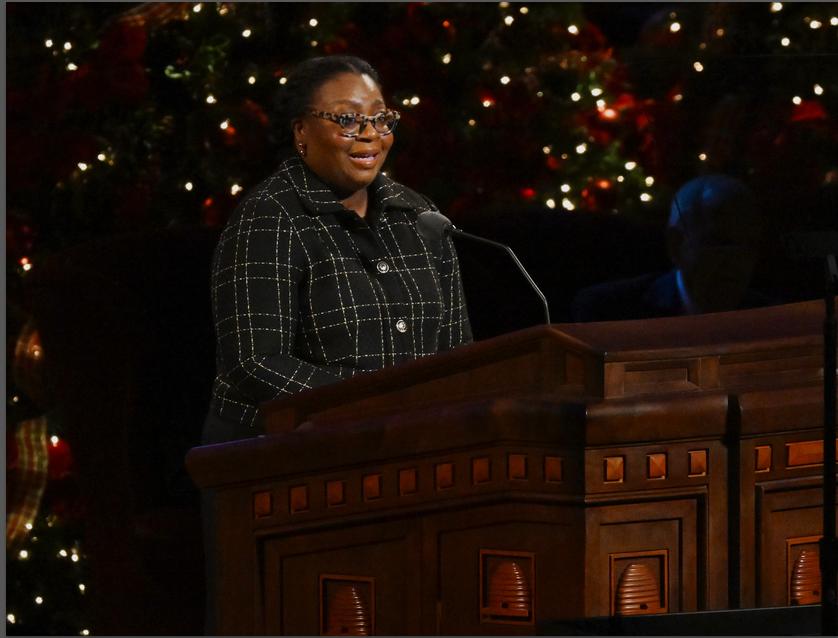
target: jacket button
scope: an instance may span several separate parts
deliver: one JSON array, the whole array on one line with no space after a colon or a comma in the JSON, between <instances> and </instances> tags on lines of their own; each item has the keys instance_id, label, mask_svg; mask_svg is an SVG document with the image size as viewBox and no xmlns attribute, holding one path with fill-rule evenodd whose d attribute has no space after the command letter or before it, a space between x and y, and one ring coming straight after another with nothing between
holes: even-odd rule
<instances>
[{"instance_id":1,"label":"jacket button","mask_svg":"<svg viewBox=\"0 0 838 638\"><path fill-rule=\"evenodd\" d=\"M407 323L404 319L399 319L396 323L396 329L401 333L405 333L408 328Z\"/></svg>"},{"instance_id":2,"label":"jacket button","mask_svg":"<svg viewBox=\"0 0 838 638\"><path fill-rule=\"evenodd\" d=\"M381 273L387 273L390 269L389 265L386 261L382 260L377 263L377 270Z\"/></svg>"}]
</instances>

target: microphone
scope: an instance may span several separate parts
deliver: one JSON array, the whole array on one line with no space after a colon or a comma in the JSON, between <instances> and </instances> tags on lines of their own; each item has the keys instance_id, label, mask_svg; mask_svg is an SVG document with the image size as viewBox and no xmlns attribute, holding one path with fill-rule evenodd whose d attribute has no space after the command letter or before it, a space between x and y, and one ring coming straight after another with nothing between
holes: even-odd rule
<instances>
[{"instance_id":1,"label":"microphone","mask_svg":"<svg viewBox=\"0 0 838 638\"><path fill-rule=\"evenodd\" d=\"M437 211L428 210L419 214L417 220L417 229L420 235L429 242L441 241L446 236L450 234L505 250L541 300L544 308L545 322L548 326L551 322L548 303L546 297L526 270L523 265L510 247L504 244L465 232L457 228L448 218Z\"/></svg>"}]
</instances>

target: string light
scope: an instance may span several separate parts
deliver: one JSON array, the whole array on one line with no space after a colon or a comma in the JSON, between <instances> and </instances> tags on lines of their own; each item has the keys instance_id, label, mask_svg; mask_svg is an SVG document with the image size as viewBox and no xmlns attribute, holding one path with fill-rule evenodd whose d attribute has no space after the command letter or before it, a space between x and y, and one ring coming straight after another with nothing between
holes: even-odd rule
<instances>
[{"instance_id":1,"label":"string light","mask_svg":"<svg viewBox=\"0 0 838 638\"><path fill-rule=\"evenodd\" d=\"M256 83L256 77L254 76L249 76L247 81L248 83L248 84L252 85Z\"/></svg>"},{"instance_id":2,"label":"string light","mask_svg":"<svg viewBox=\"0 0 838 638\"><path fill-rule=\"evenodd\" d=\"M715 30L715 35L720 38L724 36L725 35L725 31L724 28L719 28Z\"/></svg>"},{"instance_id":3,"label":"string light","mask_svg":"<svg viewBox=\"0 0 838 638\"><path fill-rule=\"evenodd\" d=\"M670 25L670 30L673 34L681 30L681 26L679 22L672 22Z\"/></svg>"},{"instance_id":4,"label":"string light","mask_svg":"<svg viewBox=\"0 0 838 638\"><path fill-rule=\"evenodd\" d=\"M812 20L808 26L812 29L819 29L822 25L821 21L816 20Z\"/></svg>"},{"instance_id":5,"label":"string light","mask_svg":"<svg viewBox=\"0 0 838 638\"><path fill-rule=\"evenodd\" d=\"M616 178L619 183L620 183L624 182L625 178L623 175L620 175Z\"/></svg>"},{"instance_id":6,"label":"string light","mask_svg":"<svg viewBox=\"0 0 838 638\"><path fill-rule=\"evenodd\" d=\"M29 553L27 550L23 549L22 551L21 549L18 555L21 560L25 560L29 558Z\"/></svg>"},{"instance_id":7,"label":"string light","mask_svg":"<svg viewBox=\"0 0 838 638\"><path fill-rule=\"evenodd\" d=\"M575 206L572 201L568 198L563 198L562 203L563 208L564 208L569 211L575 210Z\"/></svg>"},{"instance_id":8,"label":"string light","mask_svg":"<svg viewBox=\"0 0 838 638\"><path fill-rule=\"evenodd\" d=\"M672 99L674 102L678 102L682 101L683 97L683 95L679 93L677 94L675 94Z\"/></svg>"},{"instance_id":9,"label":"string light","mask_svg":"<svg viewBox=\"0 0 838 638\"><path fill-rule=\"evenodd\" d=\"M542 91L539 91L536 93L537 97L542 98L544 94Z\"/></svg>"},{"instance_id":10,"label":"string light","mask_svg":"<svg viewBox=\"0 0 838 638\"><path fill-rule=\"evenodd\" d=\"M602 95L603 91L600 87L592 87L590 90L591 95L595 97Z\"/></svg>"},{"instance_id":11,"label":"string light","mask_svg":"<svg viewBox=\"0 0 838 638\"><path fill-rule=\"evenodd\" d=\"M39 605L43 604L44 600L43 597L39 596L36 596L34 600L35 603Z\"/></svg>"},{"instance_id":12,"label":"string light","mask_svg":"<svg viewBox=\"0 0 838 638\"><path fill-rule=\"evenodd\" d=\"M57 446L59 442L59 437L55 435L50 436L50 441L53 447Z\"/></svg>"},{"instance_id":13,"label":"string light","mask_svg":"<svg viewBox=\"0 0 838 638\"><path fill-rule=\"evenodd\" d=\"M77 562L80 560L78 554L74 552L70 557L73 562Z\"/></svg>"},{"instance_id":14,"label":"string light","mask_svg":"<svg viewBox=\"0 0 838 638\"><path fill-rule=\"evenodd\" d=\"M608 108L604 110L603 109L602 114L603 118L611 120L618 118L618 112L612 108Z\"/></svg>"},{"instance_id":15,"label":"string light","mask_svg":"<svg viewBox=\"0 0 838 638\"><path fill-rule=\"evenodd\" d=\"M822 86L818 84L815 84L813 88L813 92L817 95L821 95L825 92Z\"/></svg>"},{"instance_id":16,"label":"string light","mask_svg":"<svg viewBox=\"0 0 838 638\"><path fill-rule=\"evenodd\" d=\"M528 7L524 6L522 6L521 8L520 6L519 12L524 15L526 15L529 11Z\"/></svg>"},{"instance_id":17,"label":"string light","mask_svg":"<svg viewBox=\"0 0 838 638\"><path fill-rule=\"evenodd\" d=\"M510 5L510 3L505 1L503 1L499 3L499 7L502 9L505 9L509 7Z\"/></svg>"},{"instance_id":18,"label":"string light","mask_svg":"<svg viewBox=\"0 0 838 638\"><path fill-rule=\"evenodd\" d=\"M68 41L64 43L63 48L66 51L68 51L72 49L72 45L71 42Z\"/></svg>"},{"instance_id":19,"label":"string light","mask_svg":"<svg viewBox=\"0 0 838 638\"><path fill-rule=\"evenodd\" d=\"M48 49L49 48L53 47L54 43L53 40L48 38L48 39L45 40L45 45Z\"/></svg>"},{"instance_id":20,"label":"string light","mask_svg":"<svg viewBox=\"0 0 838 638\"><path fill-rule=\"evenodd\" d=\"M86 589L86 588L85 584L81 583L78 586L80 592L85 593Z\"/></svg>"},{"instance_id":21,"label":"string light","mask_svg":"<svg viewBox=\"0 0 838 638\"><path fill-rule=\"evenodd\" d=\"M310 27L316 27L318 24L318 20L315 18L311 18L308 23Z\"/></svg>"},{"instance_id":22,"label":"string light","mask_svg":"<svg viewBox=\"0 0 838 638\"><path fill-rule=\"evenodd\" d=\"M838 26L838 17L831 17L830 20L830 24L833 26Z\"/></svg>"},{"instance_id":23,"label":"string light","mask_svg":"<svg viewBox=\"0 0 838 638\"><path fill-rule=\"evenodd\" d=\"M231 195L236 195L242 191L244 189L238 184L233 184L230 189Z\"/></svg>"},{"instance_id":24,"label":"string light","mask_svg":"<svg viewBox=\"0 0 838 638\"><path fill-rule=\"evenodd\" d=\"M706 161L707 159L707 154L702 152L703 153L699 153L698 158L702 161Z\"/></svg>"},{"instance_id":25,"label":"string light","mask_svg":"<svg viewBox=\"0 0 838 638\"><path fill-rule=\"evenodd\" d=\"M7 613L7 621L11 624L15 624L16 622L16 618L14 614L13 613L9 613L8 615Z\"/></svg>"},{"instance_id":26,"label":"string light","mask_svg":"<svg viewBox=\"0 0 838 638\"><path fill-rule=\"evenodd\" d=\"M596 103L597 109L600 111L604 111L606 104L605 100L601 99L600 99L596 101Z\"/></svg>"},{"instance_id":27,"label":"string light","mask_svg":"<svg viewBox=\"0 0 838 638\"><path fill-rule=\"evenodd\" d=\"M551 146L544 146L542 149L542 150L544 154L548 154L550 153L552 149Z\"/></svg>"},{"instance_id":28,"label":"string light","mask_svg":"<svg viewBox=\"0 0 838 638\"><path fill-rule=\"evenodd\" d=\"M58 553L60 557L66 558L68 555L68 551L67 553L66 549L61 549Z\"/></svg>"},{"instance_id":29,"label":"string light","mask_svg":"<svg viewBox=\"0 0 838 638\"><path fill-rule=\"evenodd\" d=\"M567 193L571 191L571 186L566 183L561 185L560 189L563 193Z\"/></svg>"},{"instance_id":30,"label":"string light","mask_svg":"<svg viewBox=\"0 0 838 638\"><path fill-rule=\"evenodd\" d=\"M704 66L699 61L695 61L697 62L694 62L693 67L696 72L701 72L704 70Z\"/></svg>"},{"instance_id":31,"label":"string light","mask_svg":"<svg viewBox=\"0 0 838 638\"><path fill-rule=\"evenodd\" d=\"M484 99L482 102L483 107L488 108L492 106L493 102L492 100L488 99Z\"/></svg>"},{"instance_id":32,"label":"string light","mask_svg":"<svg viewBox=\"0 0 838 638\"><path fill-rule=\"evenodd\" d=\"M202 7L202 3L198 3L193 7L193 11L194 13L198 13L201 11Z\"/></svg>"},{"instance_id":33,"label":"string light","mask_svg":"<svg viewBox=\"0 0 838 638\"><path fill-rule=\"evenodd\" d=\"M206 103L211 104L215 104L217 101L215 97L211 94L209 94L206 98Z\"/></svg>"},{"instance_id":34,"label":"string light","mask_svg":"<svg viewBox=\"0 0 838 638\"><path fill-rule=\"evenodd\" d=\"M796 105L800 105L802 102L802 98L799 96L795 96L792 98L792 102Z\"/></svg>"},{"instance_id":35,"label":"string light","mask_svg":"<svg viewBox=\"0 0 838 638\"><path fill-rule=\"evenodd\" d=\"M186 191L192 191L194 187L193 183L191 181L184 183L184 187Z\"/></svg>"},{"instance_id":36,"label":"string light","mask_svg":"<svg viewBox=\"0 0 838 638\"><path fill-rule=\"evenodd\" d=\"M504 23L508 26L512 25L514 21L514 17L512 16L506 16L504 19Z\"/></svg>"},{"instance_id":37,"label":"string light","mask_svg":"<svg viewBox=\"0 0 838 638\"><path fill-rule=\"evenodd\" d=\"M634 170L638 164L634 161L629 161L624 164L625 169L629 171Z\"/></svg>"},{"instance_id":38,"label":"string light","mask_svg":"<svg viewBox=\"0 0 838 638\"><path fill-rule=\"evenodd\" d=\"M71 62L67 64L66 69L69 71L75 71L78 69L77 65L72 62Z\"/></svg>"},{"instance_id":39,"label":"string light","mask_svg":"<svg viewBox=\"0 0 838 638\"><path fill-rule=\"evenodd\" d=\"M777 13L783 9L783 4L780 2L773 2L770 7L770 11L773 13Z\"/></svg>"},{"instance_id":40,"label":"string light","mask_svg":"<svg viewBox=\"0 0 838 638\"><path fill-rule=\"evenodd\" d=\"M580 143L582 144L577 145L575 149L578 154L582 154L586 152L588 146L584 143Z\"/></svg>"},{"instance_id":41,"label":"string light","mask_svg":"<svg viewBox=\"0 0 838 638\"><path fill-rule=\"evenodd\" d=\"M107 159L106 155L104 153L100 153L97 155L97 159L100 161L106 161Z\"/></svg>"},{"instance_id":42,"label":"string light","mask_svg":"<svg viewBox=\"0 0 838 638\"><path fill-rule=\"evenodd\" d=\"M80 631L80 635L87 636L91 633L89 631L88 629L84 629Z\"/></svg>"},{"instance_id":43,"label":"string light","mask_svg":"<svg viewBox=\"0 0 838 638\"><path fill-rule=\"evenodd\" d=\"M645 179L645 183L647 187L651 187L654 183L654 177L648 175Z\"/></svg>"},{"instance_id":44,"label":"string light","mask_svg":"<svg viewBox=\"0 0 838 638\"><path fill-rule=\"evenodd\" d=\"M12 403L18 403L20 399L19 398L17 395L13 395L11 399Z\"/></svg>"},{"instance_id":45,"label":"string light","mask_svg":"<svg viewBox=\"0 0 838 638\"><path fill-rule=\"evenodd\" d=\"M77 165L80 170L82 171L86 171L89 167L86 163L82 162L79 162Z\"/></svg>"},{"instance_id":46,"label":"string light","mask_svg":"<svg viewBox=\"0 0 838 638\"><path fill-rule=\"evenodd\" d=\"M250 28L247 28L243 30L241 34L243 38L248 38L251 36L252 32Z\"/></svg>"},{"instance_id":47,"label":"string light","mask_svg":"<svg viewBox=\"0 0 838 638\"><path fill-rule=\"evenodd\" d=\"M223 120L219 125L220 129L225 130L230 126L230 120L228 119Z\"/></svg>"},{"instance_id":48,"label":"string light","mask_svg":"<svg viewBox=\"0 0 838 638\"><path fill-rule=\"evenodd\" d=\"M318 46L318 41L316 40L312 40L310 44L313 48L314 47Z\"/></svg>"},{"instance_id":49,"label":"string light","mask_svg":"<svg viewBox=\"0 0 838 638\"><path fill-rule=\"evenodd\" d=\"M554 199L550 198L549 198L545 201L545 205L550 209L555 209L556 207L556 203Z\"/></svg>"},{"instance_id":50,"label":"string light","mask_svg":"<svg viewBox=\"0 0 838 638\"><path fill-rule=\"evenodd\" d=\"M31 522L27 522L24 527L28 530L30 531L33 529L33 525Z\"/></svg>"},{"instance_id":51,"label":"string light","mask_svg":"<svg viewBox=\"0 0 838 638\"><path fill-rule=\"evenodd\" d=\"M783 47L787 47L790 45L791 41L788 37L783 37L780 41L780 42Z\"/></svg>"},{"instance_id":52,"label":"string light","mask_svg":"<svg viewBox=\"0 0 838 638\"><path fill-rule=\"evenodd\" d=\"M639 197L640 200L644 202L648 202L652 200L652 196L648 193L644 192Z\"/></svg>"},{"instance_id":53,"label":"string light","mask_svg":"<svg viewBox=\"0 0 838 638\"><path fill-rule=\"evenodd\" d=\"M573 92L570 97L572 101L576 102L580 100L581 100L581 94L577 92Z\"/></svg>"},{"instance_id":54,"label":"string light","mask_svg":"<svg viewBox=\"0 0 838 638\"><path fill-rule=\"evenodd\" d=\"M442 56L441 61L445 64L449 64L451 61L452 57L451 53L446 53Z\"/></svg>"},{"instance_id":55,"label":"string light","mask_svg":"<svg viewBox=\"0 0 838 638\"><path fill-rule=\"evenodd\" d=\"M287 78L285 77L281 77L279 80L279 84L282 85L283 85L287 83Z\"/></svg>"},{"instance_id":56,"label":"string light","mask_svg":"<svg viewBox=\"0 0 838 638\"><path fill-rule=\"evenodd\" d=\"M218 9L218 13L223 16L227 14L229 11L228 7L225 5L221 4Z\"/></svg>"},{"instance_id":57,"label":"string light","mask_svg":"<svg viewBox=\"0 0 838 638\"><path fill-rule=\"evenodd\" d=\"M509 84L511 80L509 76L502 76L500 79L500 83L504 85L505 85Z\"/></svg>"},{"instance_id":58,"label":"string light","mask_svg":"<svg viewBox=\"0 0 838 638\"><path fill-rule=\"evenodd\" d=\"M573 24L570 24L567 29L569 33L573 35L577 35L579 34L579 30L577 26Z\"/></svg>"},{"instance_id":59,"label":"string light","mask_svg":"<svg viewBox=\"0 0 838 638\"><path fill-rule=\"evenodd\" d=\"M468 122L469 126L473 127L476 126L476 121L473 119L469 119Z\"/></svg>"},{"instance_id":60,"label":"string light","mask_svg":"<svg viewBox=\"0 0 838 638\"><path fill-rule=\"evenodd\" d=\"M415 106L419 104L420 103L420 99L419 96L413 96L410 100L410 104L413 106Z\"/></svg>"}]
</instances>

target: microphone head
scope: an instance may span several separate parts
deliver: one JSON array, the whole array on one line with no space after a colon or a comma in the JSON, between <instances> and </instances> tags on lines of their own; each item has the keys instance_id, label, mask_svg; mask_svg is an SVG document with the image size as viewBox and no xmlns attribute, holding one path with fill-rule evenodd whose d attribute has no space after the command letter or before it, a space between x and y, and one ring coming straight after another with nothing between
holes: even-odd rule
<instances>
[{"instance_id":1,"label":"microphone head","mask_svg":"<svg viewBox=\"0 0 838 638\"><path fill-rule=\"evenodd\" d=\"M447 217L437 211L429 210L419 214L417 220L417 229L420 235L425 239L432 242L440 240L453 229L453 224Z\"/></svg>"}]
</instances>

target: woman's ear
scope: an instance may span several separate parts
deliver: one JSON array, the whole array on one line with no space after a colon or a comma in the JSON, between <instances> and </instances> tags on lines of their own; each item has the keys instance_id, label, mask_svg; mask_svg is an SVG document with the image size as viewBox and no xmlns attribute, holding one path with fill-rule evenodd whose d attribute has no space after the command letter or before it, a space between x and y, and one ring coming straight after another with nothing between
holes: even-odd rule
<instances>
[{"instance_id":1,"label":"woman's ear","mask_svg":"<svg viewBox=\"0 0 838 638\"><path fill-rule=\"evenodd\" d=\"M295 145L302 143L305 144L306 140L306 130L303 119L299 118L292 121L292 130L294 138Z\"/></svg>"}]
</instances>

